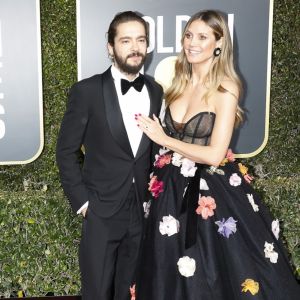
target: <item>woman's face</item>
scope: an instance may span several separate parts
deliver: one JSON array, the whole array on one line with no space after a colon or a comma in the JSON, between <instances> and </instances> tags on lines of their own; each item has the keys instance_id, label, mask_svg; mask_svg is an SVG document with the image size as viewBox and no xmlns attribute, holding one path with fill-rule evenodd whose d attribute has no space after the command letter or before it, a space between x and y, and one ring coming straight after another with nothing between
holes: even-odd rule
<instances>
[{"instance_id":1,"label":"woman's face","mask_svg":"<svg viewBox=\"0 0 300 300\"><path fill-rule=\"evenodd\" d=\"M201 64L206 62L210 62L213 60L214 56L213 52L215 48L220 47L221 43L221 39L217 42L212 29L201 20L196 20L191 23L186 32L184 37L183 44L184 51L186 56L189 63L194 64Z\"/></svg>"}]
</instances>

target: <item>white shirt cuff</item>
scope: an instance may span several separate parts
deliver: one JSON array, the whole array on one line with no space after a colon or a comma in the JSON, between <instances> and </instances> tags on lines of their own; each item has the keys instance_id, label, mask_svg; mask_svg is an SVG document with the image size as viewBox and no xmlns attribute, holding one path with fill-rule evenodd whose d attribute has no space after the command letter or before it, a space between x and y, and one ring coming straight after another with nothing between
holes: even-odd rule
<instances>
[{"instance_id":1,"label":"white shirt cuff","mask_svg":"<svg viewBox=\"0 0 300 300\"><path fill-rule=\"evenodd\" d=\"M89 203L89 201L88 201L84 203L85 204L81 206L77 212L77 214L80 214L83 210L84 209L88 207Z\"/></svg>"}]
</instances>

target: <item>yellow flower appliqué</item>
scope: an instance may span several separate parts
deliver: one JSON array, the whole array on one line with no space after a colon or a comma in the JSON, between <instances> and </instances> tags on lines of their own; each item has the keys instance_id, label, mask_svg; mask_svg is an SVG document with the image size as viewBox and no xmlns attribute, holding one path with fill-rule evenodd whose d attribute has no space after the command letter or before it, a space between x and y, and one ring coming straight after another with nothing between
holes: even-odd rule
<instances>
[{"instance_id":1,"label":"yellow flower appliqu\u00e9","mask_svg":"<svg viewBox=\"0 0 300 300\"><path fill-rule=\"evenodd\" d=\"M248 291L253 295L257 294L259 290L259 283L255 281L252 279L247 279L240 285L244 288L242 288L242 292L246 292Z\"/></svg>"},{"instance_id":2,"label":"yellow flower appliqu\u00e9","mask_svg":"<svg viewBox=\"0 0 300 300\"><path fill-rule=\"evenodd\" d=\"M238 163L239 169L243 176L247 174L248 170L248 168L244 165L242 163Z\"/></svg>"},{"instance_id":3,"label":"yellow flower appliqu\u00e9","mask_svg":"<svg viewBox=\"0 0 300 300\"><path fill-rule=\"evenodd\" d=\"M235 161L234 154L231 149L228 149L226 156L220 164L220 166L225 166L226 164L226 163Z\"/></svg>"},{"instance_id":4,"label":"yellow flower appliqu\u00e9","mask_svg":"<svg viewBox=\"0 0 300 300\"><path fill-rule=\"evenodd\" d=\"M225 166L226 164L227 162L228 164L228 159L226 158L224 158L220 164L220 166Z\"/></svg>"}]
</instances>

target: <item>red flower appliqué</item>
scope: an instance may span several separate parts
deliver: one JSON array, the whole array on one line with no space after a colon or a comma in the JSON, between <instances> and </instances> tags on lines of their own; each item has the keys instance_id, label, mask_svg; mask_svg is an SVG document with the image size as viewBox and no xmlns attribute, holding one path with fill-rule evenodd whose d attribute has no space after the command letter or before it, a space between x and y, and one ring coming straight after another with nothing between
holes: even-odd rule
<instances>
[{"instance_id":1,"label":"red flower appliqu\u00e9","mask_svg":"<svg viewBox=\"0 0 300 300\"><path fill-rule=\"evenodd\" d=\"M158 198L159 195L162 191L163 193L163 182L157 180L157 176L152 176L149 183L149 187L148 189L151 193L154 198Z\"/></svg>"},{"instance_id":2,"label":"red flower appliqu\u00e9","mask_svg":"<svg viewBox=\"0 0 300 300\"><path fill-rule=\"evenodd\" d=\"M154 163L154 166L158 168L163 168L166 164L170 164L172 157L170 154L165 154L161 155L156 155L155 157L156 159Z\"/></svg>"},{"instance_id":3,"label":"red flower appliqu\u00e9","mask_svg":"<svg viewBox=\"0 0 300 300\"><path fill-rule=\"evenodd\" d=\"M132 288L131 286L130 289L131 300L136 300L136 293L135 288L136 290L136 284L133 284Z\"/></svg>"}]
</instances>

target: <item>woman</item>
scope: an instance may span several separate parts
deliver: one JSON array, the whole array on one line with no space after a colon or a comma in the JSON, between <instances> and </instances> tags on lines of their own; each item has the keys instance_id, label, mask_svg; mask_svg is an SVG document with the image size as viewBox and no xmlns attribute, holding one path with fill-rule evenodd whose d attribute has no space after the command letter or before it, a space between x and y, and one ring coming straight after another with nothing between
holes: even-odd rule
<instances>
[{"instance_id":1,"label":"woman","mask_svg":"<svg viewBox=\"0 0 300 300\"><path fill-rule=\"evenodd\" d=\"M145 134L157 144L162 146L154 163L154 169L149 185L151 200L144 205L147 222L139 279L137 283L137 300L188 300L281 299L288 300L299 299L299 287L293 276L283 245L279 238L278 221L273 219L249 184L250 178L245 167L236 165L230 151L224 160L230 141L234 126L243 119L238 103L241 92L241 83L233 67L232 47L228 28L222 16L214 11L203 11L194 15L186 25L182 39L182 49L175 66L175 77L171 86L166 93L165 131L161 126L157 117L150 118L139 115L137 119L138 125Z\"/></svg>"}]
</instances>

